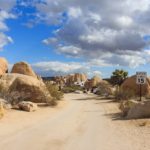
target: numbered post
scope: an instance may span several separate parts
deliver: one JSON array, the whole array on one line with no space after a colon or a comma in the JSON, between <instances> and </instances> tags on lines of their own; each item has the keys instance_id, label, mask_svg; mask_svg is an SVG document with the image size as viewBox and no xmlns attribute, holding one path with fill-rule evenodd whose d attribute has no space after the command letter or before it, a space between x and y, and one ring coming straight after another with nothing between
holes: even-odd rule
<instances>
[{"instance_id":1,"label":"numbered post","mask_svg":"<svg viewBox=\"0 0 150 150\"><path fill-rule=\"evenodd\" d=\"M145 84L146 84L146 80L147 74L146 72L137 72L136 75L136 84L138 84L140 88L140 102L142 99L142 85Z\"/></svg>"}]
</instances>

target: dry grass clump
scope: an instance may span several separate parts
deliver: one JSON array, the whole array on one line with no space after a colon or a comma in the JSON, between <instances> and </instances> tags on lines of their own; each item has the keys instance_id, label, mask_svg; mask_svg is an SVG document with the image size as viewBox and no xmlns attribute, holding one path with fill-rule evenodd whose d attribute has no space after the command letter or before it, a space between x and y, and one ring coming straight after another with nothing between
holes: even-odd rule
<instances>
[{"instance_id":1,"label":"dry grass clump","mask_svg":"<svg viewBox=\"0 0 150 150\"><path fill-rule=\"evenodd\" d=\"M4 109L2 103L0 101L0 120L4 115Z\"/></svg>"},{"instance_id":2,"label":"dry grass clump","mask_svg":"<svg viewBox=\"0 0 150 150\"><path fill-rule=\"evenodd\" d=\"M54 101L59 100L61 100L62 99L64 94L63 93L62 91L59 91L59 87L56 85L54 85L49 82L45 82L45 84L50 94L53 98L51 102L54 106L55 105L54 102Z\"/></svg>"},{"instance_id":3,"label":"dry grass clump","mask_svg":"<svg viewBox=\"0 0 150 150\"><path fill-rule=\"evenodd\" d=\"M75 85L71 85L73 86L69 86L63 87L62 92L66 93L70 93L80 90L78 91L83 91L84 90L83 87L82 87Z\"/></svg>"},{"instance_id":4,"label":"dry grass clump","mask_svg":"<svg viewBox=\"0 0 150 150\"><path fill-rule=\"evenodd\" d=\"M116 100L120 101L121 100L129 100L135 98L136 96L134 92L135 91L129 90L125 90L119 89L121 90L116 90L114 94Z\"/></svg>"}]
</instances>

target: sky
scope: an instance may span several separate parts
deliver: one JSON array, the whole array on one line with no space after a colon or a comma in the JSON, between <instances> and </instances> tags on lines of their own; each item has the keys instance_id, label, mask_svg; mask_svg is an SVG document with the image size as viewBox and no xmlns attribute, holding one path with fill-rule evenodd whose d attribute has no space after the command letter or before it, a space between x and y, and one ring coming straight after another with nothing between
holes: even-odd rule
<instances>
[{"instance_id":1,"label":"sky","mask_svg":"<svg viewBox=\"0 0 150 150\"><path fill-rule=\"evenodd\" d=\"M115 69L123 69L129 72L129 76L134 74L138 71L145 71L150 74L150 0L70 0L0 0L0 57L4 57L8 60L10 69L14 63L22 61L28 62L32 67L36 73L42 76L52 76L76 73L85 73L90 77L94 75L99 75L105 78L109 78Z\"/></svg>"}]
</instances>

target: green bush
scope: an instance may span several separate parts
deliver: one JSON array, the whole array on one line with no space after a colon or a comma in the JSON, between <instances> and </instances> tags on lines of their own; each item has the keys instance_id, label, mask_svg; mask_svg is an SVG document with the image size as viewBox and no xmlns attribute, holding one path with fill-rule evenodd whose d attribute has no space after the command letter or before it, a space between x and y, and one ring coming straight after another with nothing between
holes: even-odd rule
<instances>
[{"instance_id":1,"label":"green bush","mask_svg":"<svg viewBox=\"0 0 150 150\"><path fill-rule=\"evenodd\" d=\"M120 89L121 90L116 90L114 94L115 98L115 99L119 101L120 100L129 100L136 97L134 93L134 91L130 90L124 91Z\"/></svg>"},{"instance_id":2,"label":"green bush","mask_svg":"<svg viewBox=\"0 0 150 150\"><path fill-rule=\"evenodd\" d=\"M62 89L62 92L66 93L70 93L74 92L78 90L83 91L84 90L83 87L78 86L74 85L75 86L67 86Z\"/></svg>"},{"instance_id":3,"label":"green bush","mask_svg":"<svg viewBox=\"0 0 150 150\"><path fill-rule=\"evenodd\" d=\"M52 97L56 100L61 100L63 97L63 92L61 91L59 91L59 87L56 85L54 85L49 82L45 82L47 88Z\"/></svg>"}]
</instances>

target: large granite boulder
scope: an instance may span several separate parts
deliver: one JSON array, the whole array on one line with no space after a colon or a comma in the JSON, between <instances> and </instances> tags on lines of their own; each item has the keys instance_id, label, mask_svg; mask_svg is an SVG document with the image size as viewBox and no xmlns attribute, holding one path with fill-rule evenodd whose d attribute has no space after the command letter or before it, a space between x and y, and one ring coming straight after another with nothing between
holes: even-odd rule
<instances>
[{"instance_id":1,"label":"large granite boulder","mask_svg":"<svg viewBox=\"0 0 150 150\"><path fill-rule=\"evenodd\" d=\"M8 63L6 59L1 57L0 60L0 75L4 75L8 70Z\"/></svg>"},{"instance_id":2,"label":"large granite boulder","mask_svg":"<svg viewBox=\"0 0 150 150\"><path fill-rule=\"evenodd\" d=\"M140 102L139 101L129 100L127 101L123 101L120 106L121 111L123 112L123 116L127 118L128 119L134 119L145 118L149 118L150 116L150 102L149 100Z\"/></svg>"},{"instance_id":3,"label":"large granite boulder","mask_svg":"<svg viewBox=\"0 0 150 150\"><path fill-rule=\"evenodd\" d=\"M29 64L25 62L19 62L15 64L14 65L12 69L11 73L17 73L26 75L31 76L37 78L37 76L34 72Z\"/></svg>"},{"instance_id":4,"label":"large granite boulder","mask_svg":"<svg viewBox=\"0 0 150 150\"><path fill-rule=\"evenodd\" d=\"M29 101L37 103L43 102L44 103L50 102L51 100L51 96L48 91L43 81L39 80L38 79L31 76L24 75L20 74L6 74L0 78L1 92L1 97L2 97L13 104L16 104L20 102L21 101Z\"/></svg>"},{"instance_id":5,"label":"large granite boulder","mask_svg":"<svg viewBox=\"0 0 150 150\"><path fill-rule=\"evenodd\" d=\"M135 75L133 76L132 76L128 78L122 83L121 87L122 91L128 91L133 92L134 95L139 95L140 91L140 89L139 85L136 84L136 75ZM144 96L145 95L149 95L150 93L150 79L148 78L146 78L146 82L147 80L146 84L143 84L142 87L142 95Z\"/></svg>"}]
</instances>

